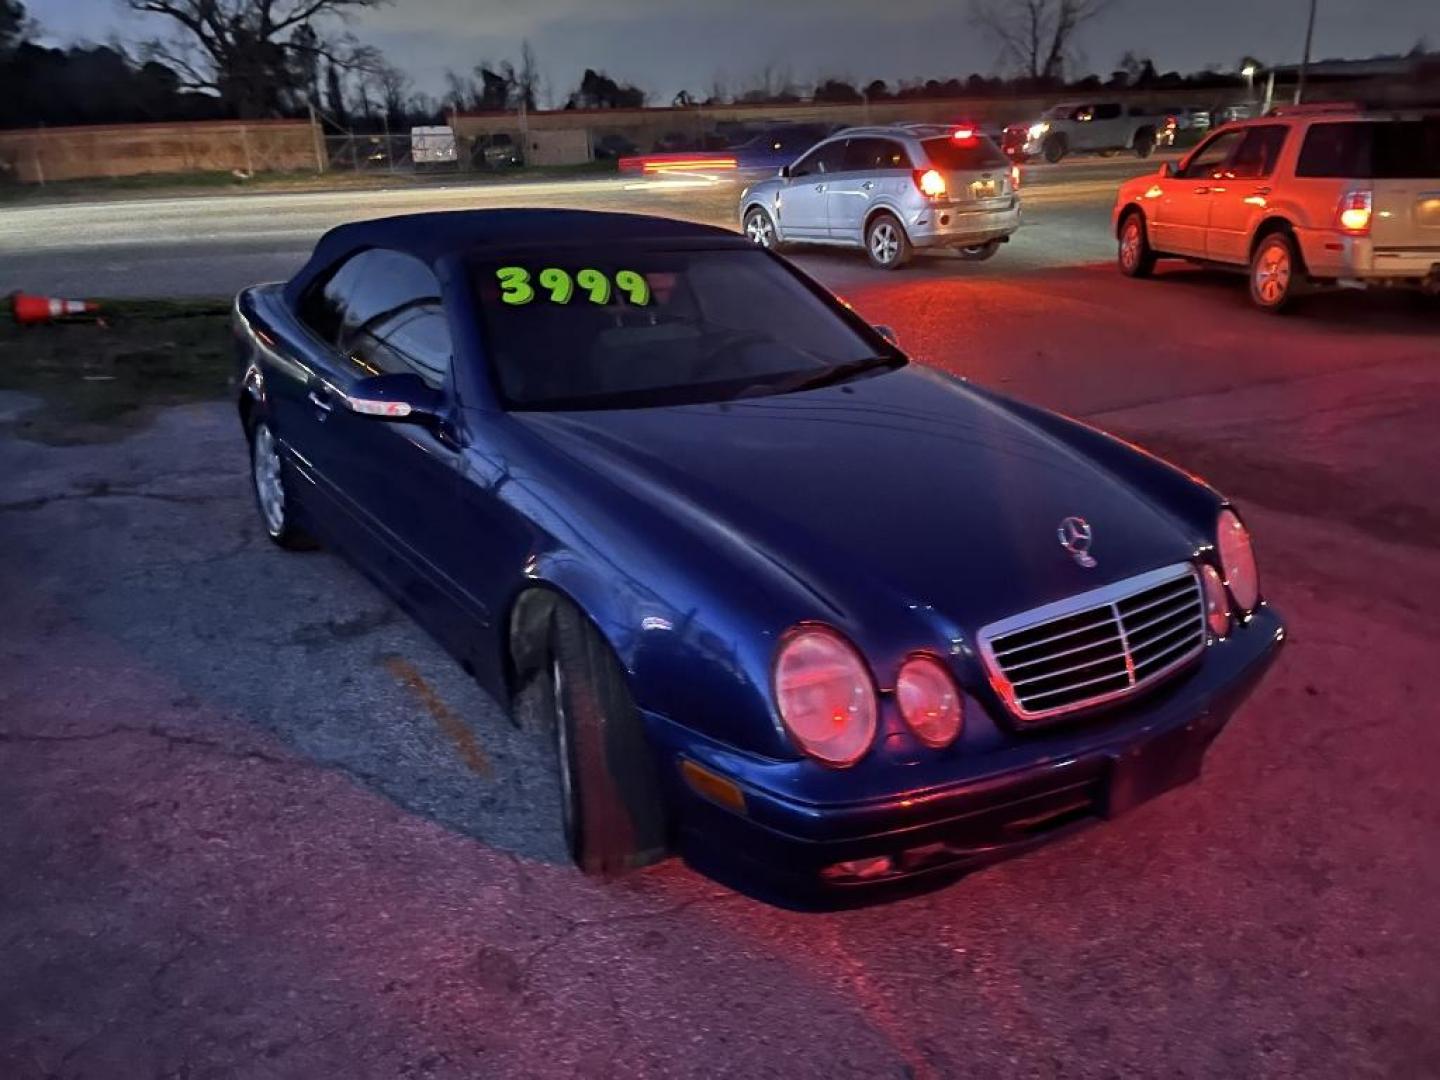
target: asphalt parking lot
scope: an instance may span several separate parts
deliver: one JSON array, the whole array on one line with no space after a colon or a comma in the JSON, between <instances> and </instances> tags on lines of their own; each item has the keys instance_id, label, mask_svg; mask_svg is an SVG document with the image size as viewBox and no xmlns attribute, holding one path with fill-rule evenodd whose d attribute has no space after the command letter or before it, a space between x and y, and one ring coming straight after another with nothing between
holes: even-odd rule
<instances>
[{"instance_id":1,"label":"asphalt parking lot","mask_svg":"<svg viewBox=\"0 0 1440 1080\"><path fill-rule=\"evenodd\" d=\"M547 747L510 723L439 650L358 575L329 554L286 555L266 542L249 498L243 440L222 400L166 409L123 438L60 445L0 437L0 1072L0 1077L471 1077L1432 1076L1440 1074L1440 935L1432 909L1440 884L1440 670L1440 505L1433 478L1440 451L1440 309L1408 297L1341 294L1280 320L1249 309L1242 280L1174 267L1152 282L1126 282L1106 263L1109 174L1098 167L1036 194L1026 230L988 264L938 260L879 276L850 256L801 254L802 264L874 321L892 324L915 357L1101 425L1175 459L1236 497L1255 531L1265 589L1288 618L1292 639L1274 671L1211 751L1202 779L1125 817L929 894L884 906L824 915L783 910L729 890L673 860L609 886L582 879L560 856ZM223 208L236 219L148 237L113 207L83 212L118 232L24 246L12 283L39 289L223 292L241 274L271 275L324 225L308 217L285 238L243 238L262 206ZM618 191L593 199L707 218L723 212L714 195ZM10 244L43 228L25 210L0 216ZM0 418L34 405L0 395Z\"/></svg>"}]
</instances>

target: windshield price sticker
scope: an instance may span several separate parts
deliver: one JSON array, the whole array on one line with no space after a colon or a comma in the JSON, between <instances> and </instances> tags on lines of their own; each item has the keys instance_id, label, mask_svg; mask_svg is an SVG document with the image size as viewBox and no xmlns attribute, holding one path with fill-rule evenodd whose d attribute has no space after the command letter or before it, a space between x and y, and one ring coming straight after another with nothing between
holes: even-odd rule
<instances>
[{"instance_id":1,"label":"windshield price sticker","mask_svg":"<svg viewBox=\"0 0 1440 1080\"><path fill-rule=\"evenodd\" d=\"M584 299L595 305L609 305L617 293L633 306L647 306L651 300L651 291L645 276L629 269L617 271L612 278L594 267L581 269L573 275L561 268L547 267L533 275L529 269L517 266L504 266L495 271L500 286L502 302L511 306L529 304L538 294L555 304L568 304L576 294L577 288Z\"/></svg>"}]
</instances>

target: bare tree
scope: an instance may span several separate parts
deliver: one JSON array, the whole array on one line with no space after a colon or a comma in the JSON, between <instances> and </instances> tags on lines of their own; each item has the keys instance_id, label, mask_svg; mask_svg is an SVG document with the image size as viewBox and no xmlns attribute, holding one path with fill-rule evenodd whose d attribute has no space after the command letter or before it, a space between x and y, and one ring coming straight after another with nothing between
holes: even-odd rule
<instances>
[{"instance_id":1,"label":"bare tree","mask_svg":"<svg viewBox=\"0 0 1440 1080\"><path fill-rule=\"evenodd\" d=\"M519 102L529 111L536 110L540 78L536 57L531 42L527 39L522 41L520 65L517 77L516 91Z\"/></svg>"},{"instance_id":2,"label":"bare tree","mask_svg":"<svg viewBox=\"0 0 1440 1080\"><path fill-rule=\"evenodd\" d=\"M1016 66L1031 79L1061 80L1078 30L1110 7L1113 0L971 0L971 20L998 45L1005 61Z\"/></svg>"},{"instance_id":3,"label":"bare tree","mask_svg":"<svg viewBox=\"0 0 1440 1080\"><path fill-rule=\"evenodd\" d=\"M378 6L387 0L124 0L136 12L163 16L176 23L172 37L147 42L147 54L175 68L187 87L214 90L241 116L258 116L285 108L304 88L309 73L321 58L340 68L363 70L378 63L378 53L345 34L325 38L317 31L315 23L342 18L356 10Z\"/></svg>"}]
</instances>

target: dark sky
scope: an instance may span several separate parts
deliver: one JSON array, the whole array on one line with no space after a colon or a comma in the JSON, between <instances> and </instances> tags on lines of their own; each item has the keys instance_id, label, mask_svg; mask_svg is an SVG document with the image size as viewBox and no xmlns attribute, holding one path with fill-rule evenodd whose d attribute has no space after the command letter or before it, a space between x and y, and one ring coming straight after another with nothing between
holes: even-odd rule
<instances>
[{"instance_id":1,"label":"dark sky","mask_svg":"<svg viewBox=\"0 0 1440 1080\"><path fill-rule=\"evenodd\" d=\"M439 92L445 69L468 70L480 62L517 55L522 38L532 41L548 88L557 100L572 90L585 66L599 67L650 92L654 101L665 102L681 87L705 94L717 79L733 91L746 89L767 66L805 85L826 74L855 80L941 77L999 70L993 50L968 23L966 0L487 0L394 0L390 5L355 17L350 28L410 73L420 90ZM1108 74L1125 49L1152 56L1160 69L1196 70L1211 64L1232 69L1245 53L1275 64L1298 61L1302 47L1307 0L1119 0L1078 39L1082 68ZM1440 0L1320 0L1314 51L1317 58L1407 51L1421 37L1440 50ZM167 21L125 13L118 0L25 0L51 42L143 39L163 30Z\"/></svg>"}]
</instances>

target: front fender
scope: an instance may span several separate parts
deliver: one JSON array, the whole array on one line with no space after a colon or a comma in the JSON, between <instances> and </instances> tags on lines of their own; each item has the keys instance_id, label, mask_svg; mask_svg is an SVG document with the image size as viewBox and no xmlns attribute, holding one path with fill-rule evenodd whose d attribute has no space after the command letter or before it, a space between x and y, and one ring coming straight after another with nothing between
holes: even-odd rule
<instances>
[{"instance_id":1,"label":"front fender","mask_svg":"<svg viewBox=\"0 0 1440 1080\"><path fill-rule=\"evenodd\" d=\"M674 585L657 587L607 571L560 548L532 558L525 586L512 610L522 619L526 594L543 589L572 603L590 619L615 653L629 677L630 689L637 706L738 749L772 758L794 757L794 751L781 735L770 692L770 665L775 636L738 610L727 606L702 585L687 591Z\"/></svg>"}]
</instances>

